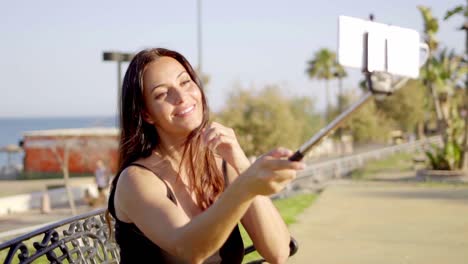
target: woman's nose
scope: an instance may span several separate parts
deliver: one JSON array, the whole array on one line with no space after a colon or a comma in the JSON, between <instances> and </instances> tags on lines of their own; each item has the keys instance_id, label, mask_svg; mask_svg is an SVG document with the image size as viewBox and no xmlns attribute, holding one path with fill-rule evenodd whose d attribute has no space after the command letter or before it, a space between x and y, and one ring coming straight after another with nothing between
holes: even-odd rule
<instances>
[{"instance_id":1,"label":"woman's nose","mask_svg":"<svg viewBox=\"0 0 468 264\"><path fill-rule=\"evenodd\" d=\"M185 93L182 89L178 88L174 88L172 94L172 100L174 104L180 104L184 102L185 94Z\"/></svg>"}]
</instances>

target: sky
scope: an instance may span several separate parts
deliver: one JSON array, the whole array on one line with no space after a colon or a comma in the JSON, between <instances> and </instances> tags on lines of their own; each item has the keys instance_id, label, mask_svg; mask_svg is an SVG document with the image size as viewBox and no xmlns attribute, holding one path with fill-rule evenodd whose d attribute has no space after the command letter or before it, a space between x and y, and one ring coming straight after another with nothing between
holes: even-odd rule
<instances>
[{"instance_id":1,"label":"sky","mask_svg":"<svg viewBox=\"0 0 468 264\"><path fill-rule=\"evenodd\" d=\"M108 0L54 1L50 0L34 1L12 1L0 0L0 117L30 117L115 116L117 109L117 63L102 61L102 51L136 52L148 47L164 47L180 51L194 66L198 65L197 40L197 1L112 1ZM447 9L465 2L461 0L367 0L289 1L268 0L249 1L245 0L229 1L202 0L202 69L211 76L207 89L208 102L213 111L220 111L236 86L259 89L266 85L279 85L285 94L312 97L320 111L325 105L325 85L321 82L310 80L305 73L307 62L317 50L324 47L336 51L337 45L337 19L340 14L366 19L373 12L375 21L423 31L423 22L416 5L430 6L435 16L442 19ZM455 29L462 23L462 17L456 17L447 22L441 22L438 37L444 45L462 52L464 47L464 33ZM344 82L345 90L357 89L356 84L360 77L359 71L354 70ZM331 95L336 95L338 85L334 81L331 85ZM123 64L123 75L127 64Z\"/></svg>"}]
</instances>

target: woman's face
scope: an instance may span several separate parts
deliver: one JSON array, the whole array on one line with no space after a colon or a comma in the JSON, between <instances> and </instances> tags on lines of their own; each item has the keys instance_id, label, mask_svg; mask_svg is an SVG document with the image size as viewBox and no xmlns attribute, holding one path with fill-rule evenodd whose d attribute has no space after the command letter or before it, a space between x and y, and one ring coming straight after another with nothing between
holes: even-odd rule
<instances>
[{"instance_id":1,"label":"woman's face","mask_svg":"<svg viewBox=\"0 0 468 264\"><path fill-rule=\"evenodd\" d=\"M146 121L155 126L159 133L186 134L190 132L201 124L203 117L203 109L201 91L183 66L176 60L170 57L161 57L147 65L143 77L143 92L146 109L144 116Z\"/></svg>"}]
</instances>

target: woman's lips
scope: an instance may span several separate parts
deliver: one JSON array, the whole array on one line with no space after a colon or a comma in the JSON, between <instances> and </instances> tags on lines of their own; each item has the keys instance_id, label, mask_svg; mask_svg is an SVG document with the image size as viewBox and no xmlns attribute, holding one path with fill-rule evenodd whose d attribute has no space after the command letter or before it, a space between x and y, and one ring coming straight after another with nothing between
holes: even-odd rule
<instances>
[{"instance_id":1,"label":"woman's lips","mask_svg":"<svg viewBox=\"0 0 468 264\"><path fill-rule=\"evenodd\" d=\"M190 106L175 114L174 116L179 117L184 117L188 115L194 111L195 107L195 105L191 105L193 106Z\"/></svg>"}]
</instances>

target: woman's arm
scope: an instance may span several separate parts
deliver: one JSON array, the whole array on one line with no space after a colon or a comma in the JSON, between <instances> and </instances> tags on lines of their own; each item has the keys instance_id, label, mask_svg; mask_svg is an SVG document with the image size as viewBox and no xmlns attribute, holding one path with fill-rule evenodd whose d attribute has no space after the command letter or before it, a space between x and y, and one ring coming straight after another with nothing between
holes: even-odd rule
<instances>
[{"instance_id":1,"label":"woman's arm","mask_svg":"<svg viewBox=\"0 0 468 264\"><path fill-rule=\"evenodd\" d=\"M242 223L253 242L256 249L268 263L285 263L289 256L289 244L291 237L287 227L279 213L268 197L262 196L257 196L242 219Z\"/></svg>"},{"instance_id":2,"label":"woman's arm","mask_svg":"<svg viewBox=\"0 0 468 264\"><path fill-rule=\"evenodd\" d=\"M268 197L259 195L253 200L248 210L242 219L242 223L252 240L257 250L265 259L268 263L284 263L289 255L289 250L290 234L282 218ZM220 155L229 164L227 177L229 182L234 182L238 175L242 174L250 165L250 163L238 142L234 131L214 121L204 133L204 140L208 147ZM282 158L285 159L293 154L291 151L283 149Z\"/></svg>"},{"instance_id":3,"label":"woman's arm","mask_svg":"<svg viewBox=\"0 0 468 264\"><path fill-rule=\"evenodd\" d=\"M280 159L279 157L284 154L282 150L276 150L258 160L234 181L230 185L214 204L202 213L190 220L179 208L166 197L166 188L163 182L151 173L137 168L131 167L122 174L117 185L115 203L118 210L139 227L142 232L151 240L163 249L172 254L194 263L200 263L210 256L222 246L235 226L246 212L257 194L267 195L275 193L282 189L287 182L295 177L295 170L303 168L303 164Z\"/></svg>"},{"instance_id":4,"label":"woman's arm","mask_svg":"<svg viewBox=\"0 0 468 264\"><path fill-rule=\"evenodd\" d=\"M281 216L269 197L258 195L254 199L252 203L241 221L246 230L253 242L255 247L262 257L269 263L285 263L289 256L290 248L289 250L290 235L289 231ZM233 169L231 166L228 166L228 173L229 179L234 179L249 166L249 162L246 158L244 161L238 161L238 168Z\"/></svg>"}]
</instances>

